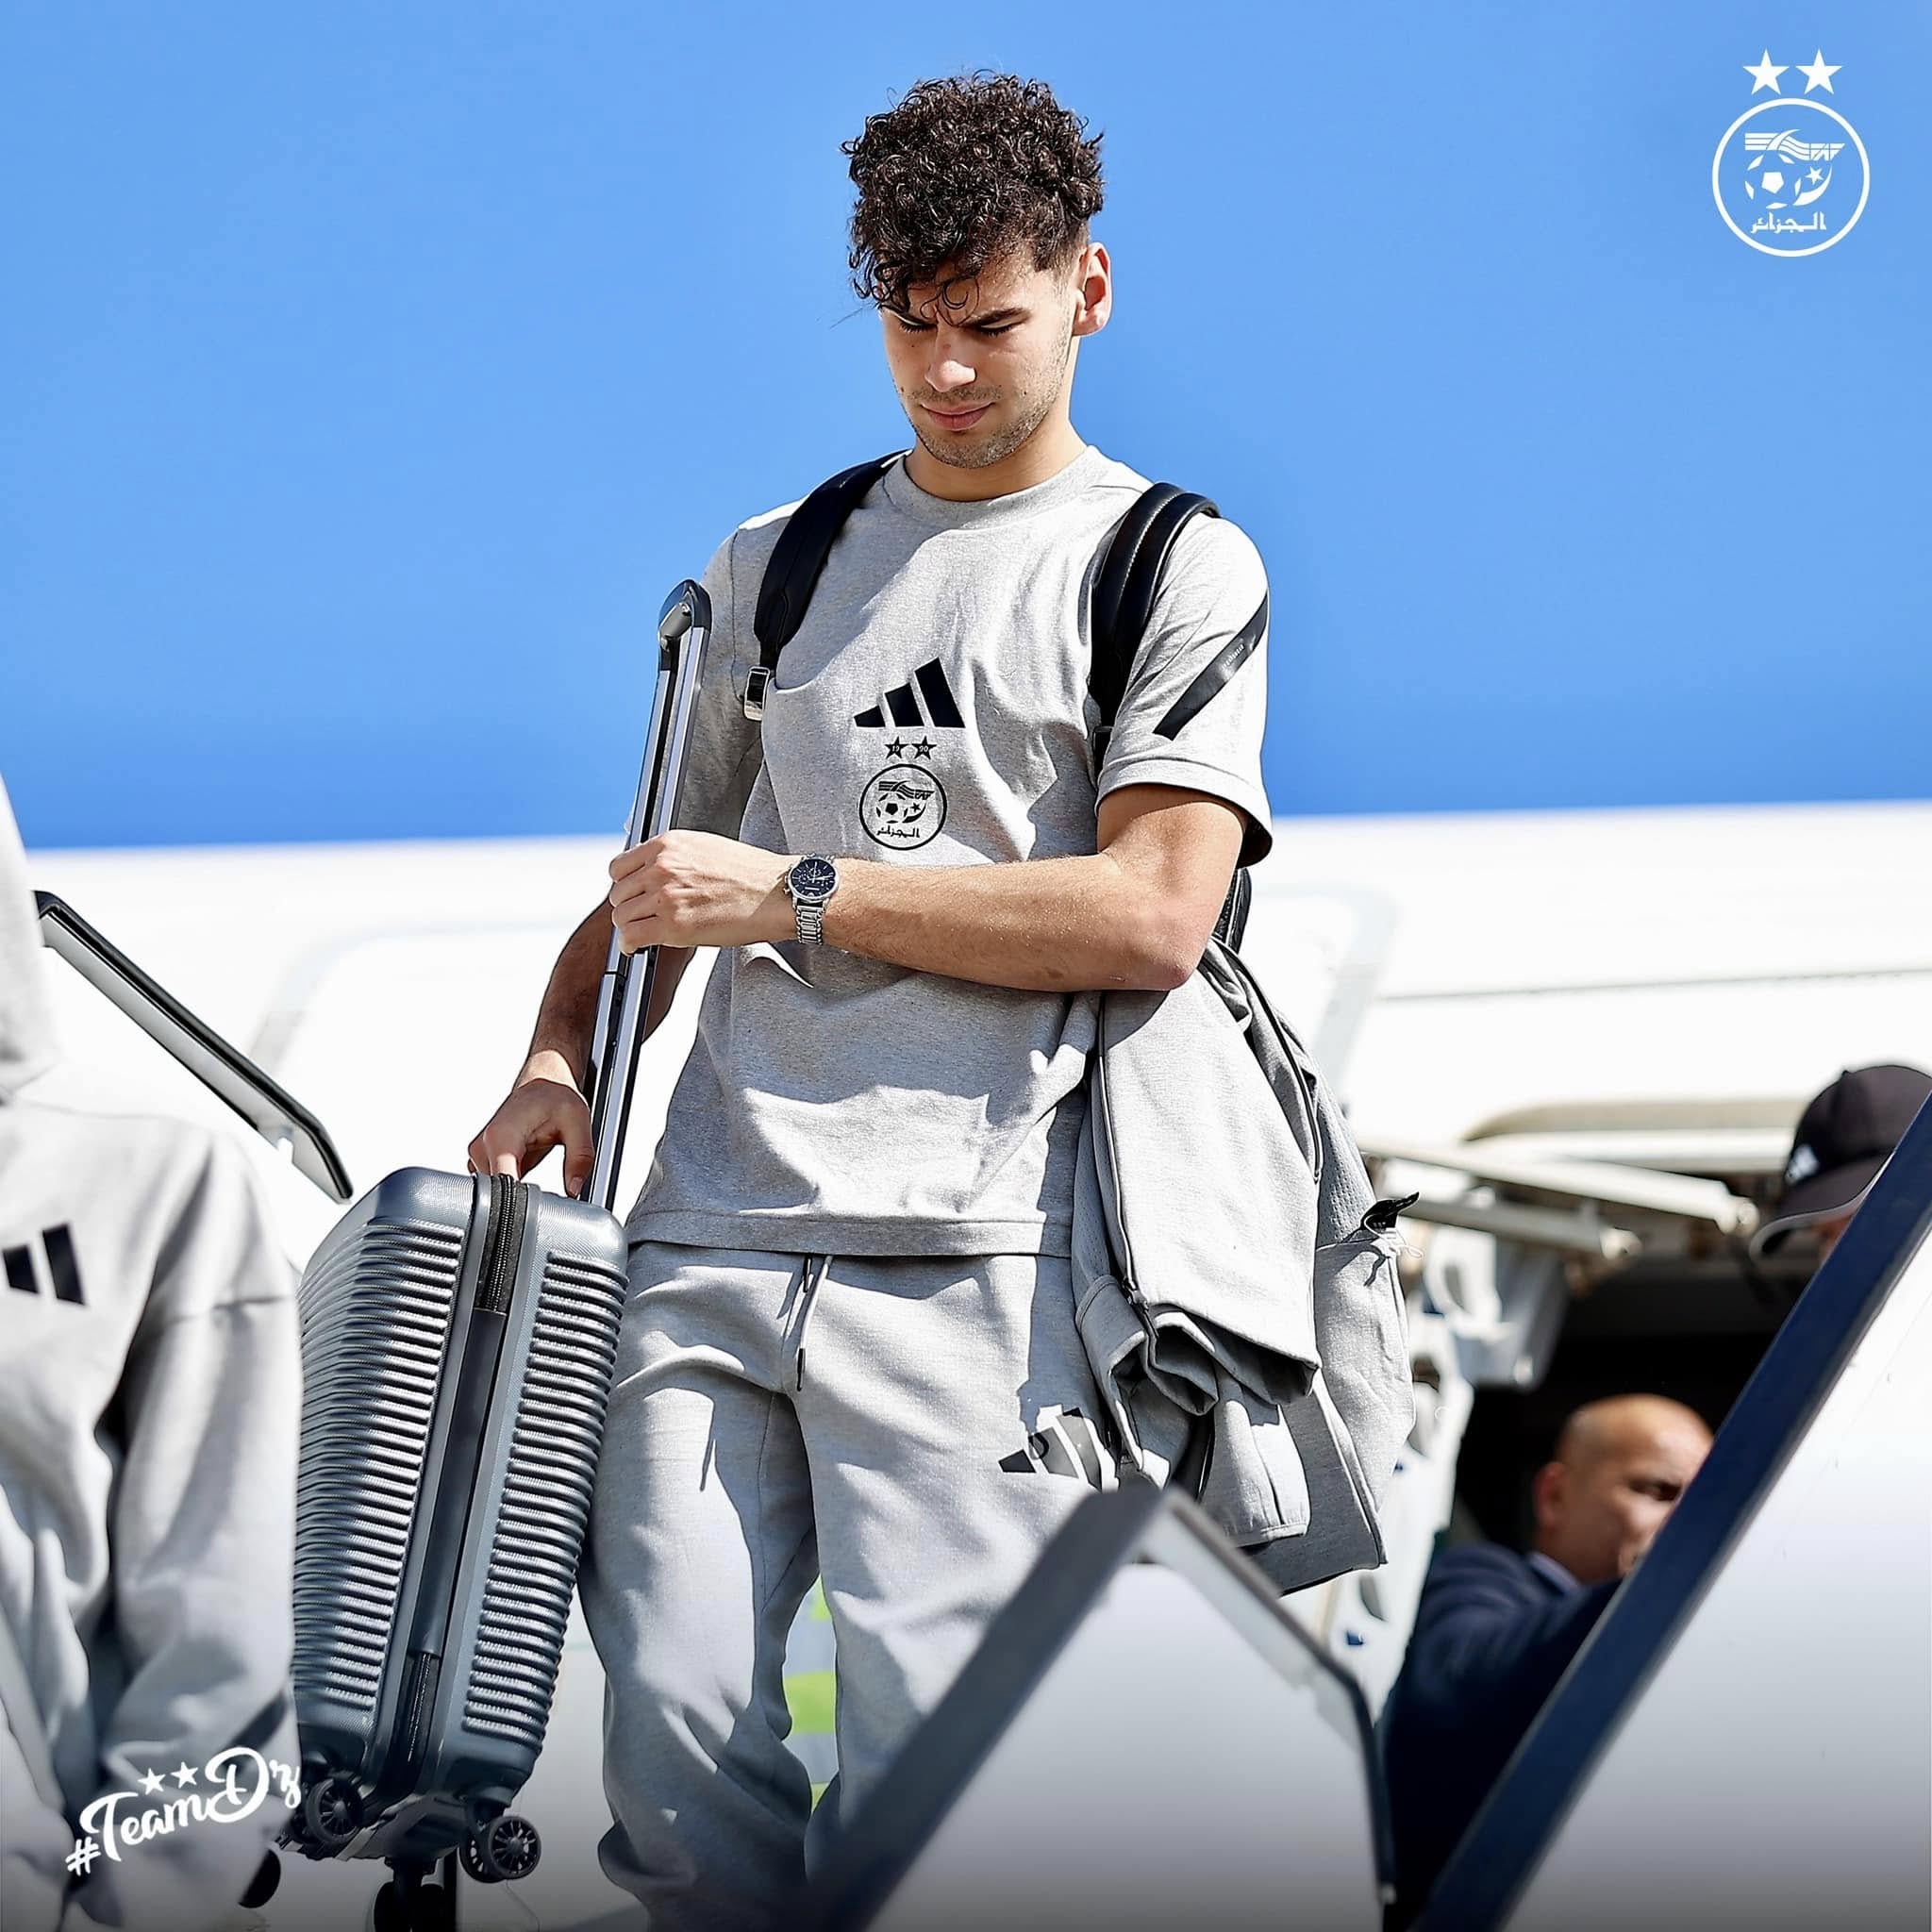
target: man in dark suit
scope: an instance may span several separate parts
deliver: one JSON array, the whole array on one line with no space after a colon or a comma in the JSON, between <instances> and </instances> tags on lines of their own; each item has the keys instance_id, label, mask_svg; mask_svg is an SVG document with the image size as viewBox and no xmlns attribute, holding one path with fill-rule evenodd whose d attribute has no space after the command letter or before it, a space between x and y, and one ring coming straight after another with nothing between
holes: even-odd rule
<instances>
[{"instance_id":1,"label":"man in dark suit","mask_svg":"<svg viewBox=\"0 0 1932 1932\"><path fill-rule=\"evenodd\" d=\"M1571 1416L1533 1486L1536 1546L1525 1556L1489 1542L1444 1549L1429 1571L1404 1666L1384 1713L1382 1735L1397 1859L1399 1924L1413 1918L1466 1826L1619 1584L1640 1559L1705 1457L1711 1437L1700 1416L1674 1402L1651 1395L1627 1395L1590 1405Z\"/></svg>"}]
</instances>

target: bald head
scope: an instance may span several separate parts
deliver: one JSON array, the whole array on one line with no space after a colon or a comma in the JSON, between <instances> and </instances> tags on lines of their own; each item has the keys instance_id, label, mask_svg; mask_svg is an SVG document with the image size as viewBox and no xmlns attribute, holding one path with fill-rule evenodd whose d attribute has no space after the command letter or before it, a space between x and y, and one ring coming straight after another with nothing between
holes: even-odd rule
<instances>
[{"instance_id":1,"label":"bald head","mask_svg":"<svg viewBox=\"0 0 1932 1932\"><path fill-rule=\"evenodd\" d=\"M1694 1446L1698 1462L1709 1447L1710 1434L1701 1417L1685 1406L1666 1398L1646 1394L1629 1394L1602 1400L1578 1408L1565 1421L1552 1459L1578 1471L1607 1456L1620 1456L1664 1441Z\"/></svg>"},{"instance_id":2,"label":"bald head","mask_svg":"<svg viewBox=\"0 0 1932 1932\"><path fill-rule=\"evenodd\" d=\"M1536 1547L1588 1585L1625 1574L1644 1552L1704 1460L1712 1438L1702 1418L1685 1406L1655 1395L1630 1394L1593 1403L1576 1410L1563 1425L1553 1459L1536 1476L1533 1492L1537 1523Z\"/></svg>"}]
</instances>

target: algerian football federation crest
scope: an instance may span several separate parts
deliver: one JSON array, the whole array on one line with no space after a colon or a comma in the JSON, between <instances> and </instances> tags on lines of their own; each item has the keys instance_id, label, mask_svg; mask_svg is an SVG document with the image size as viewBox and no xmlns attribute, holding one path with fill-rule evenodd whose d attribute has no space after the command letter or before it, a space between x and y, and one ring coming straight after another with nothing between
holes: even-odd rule
<instances>
[{"instance_id":1,"label":"algerian football federation crest","mask_svg":"<svg viewBox=\"0 0 1932 1932\"><path fill-rule=\"evenodd\" d=\"M1724 134L1712 163L1712 188L1721 215L1735 235L1761 252L1782 256L1813 255L1841 240L1860 219L1869 192L1869 162L1863 143L1850 123L1833 108L1808 97L1815 90L1835 93L1830 76L1841 70L1816 53L1813 62L1794 66L1806 78L1804 95L1783 96L1779 77L1794 64L1773 64L1767 50L1757 64L1743 63L1754 78L1753 95L1769 89L1773 97L1746 108Z\"/></svg>"},{"instance_id":2,"label":"algerian football federation crest","mask_svg":"<svg viewBox=\"0 0 1932 1932\"><path fill-rule=\"evenodd\" d=\"M860 799L860 819L865 831L876 842L894 849L910 849L928 843L944 824L947 803L943 788L931 770L905 762L888 766L867 784Z\"/></svg>"}]
</instances>

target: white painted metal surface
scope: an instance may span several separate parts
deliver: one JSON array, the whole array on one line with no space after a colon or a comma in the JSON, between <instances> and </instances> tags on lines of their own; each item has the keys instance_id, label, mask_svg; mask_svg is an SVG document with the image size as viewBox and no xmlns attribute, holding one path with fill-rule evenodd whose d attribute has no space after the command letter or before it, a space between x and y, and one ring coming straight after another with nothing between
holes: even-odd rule
<instances>
[{"instance_id":1,"label":"white painted metal surface","mask_svg":"<svg viewBox=\"0 0 1932 1932\"><path fill-rule=\"evenodd\" d=\"M1101 1925L1131 1932L1199 1923L1240 1932L1300 1924L1333 1932L1379 1932L1381 1917L1368 1796L1367 1742L1346 1694L1273 1612L1214 1561L1187 1528L1160 1517L1143 1545L1149 1560L1121 1569L1085 1616L869 1926L867 1932L956 1932Z\"/></svg>"}]
</instances>

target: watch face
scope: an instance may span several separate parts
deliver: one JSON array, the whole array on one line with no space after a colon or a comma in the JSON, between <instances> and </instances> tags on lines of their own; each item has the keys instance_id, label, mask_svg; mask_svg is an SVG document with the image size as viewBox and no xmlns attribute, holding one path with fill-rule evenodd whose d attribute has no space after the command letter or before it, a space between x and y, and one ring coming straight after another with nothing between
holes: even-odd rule
<instances>
[{"instance_id":1,"label":"watch face","mask_svg":"<svg viewBox=\"0 0 1932 1932\"><path fill-rule=\"evenodd\" d=\"M794 895L809 898L822 898L829 896L835 888L837 877L834 866L828 858L813 856L802 858L791 871L790 877Z\"/></svg>"}]
</instances>

